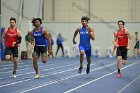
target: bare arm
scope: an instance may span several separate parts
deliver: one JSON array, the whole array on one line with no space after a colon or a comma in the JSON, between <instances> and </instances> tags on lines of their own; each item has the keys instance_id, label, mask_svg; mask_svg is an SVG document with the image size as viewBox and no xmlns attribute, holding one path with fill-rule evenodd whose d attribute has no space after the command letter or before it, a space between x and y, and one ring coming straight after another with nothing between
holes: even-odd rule
<instances>
[{"instance_id":1,"label":"bare arm","mask_svg":"<svg viewBox=\"0 0 140 93\"><path fill-rule=\"evenodd\" d=\"M117 39L118 41L117 36L117 32L114 32L114 41L113 42L115 46L116 47L120 46L117 44Z\"/></svg>"},{"instance_id":2,"label":"bare arm","mask_svg":"<svg viewBox=\"0 0 140 93\"><path fill-rule=\"evenodd\" d=\"M94 31L91 27L89 30L90 36L92 40L95 40L95 36Z\"/></svg>"},{"instance_id":3,"label":"bare arm","mask_svg":"<svg viewBox=\"0 0 140 93\"><path fill-rule=\"evenodd\" d=\"M17 30L18 36L19 38L21 35L21 31L19 30Z\"/></svg>"},{"instance_id":4,"label":"bare arm","mask_svg":"<svg viewBox=\"0 0 140 93\"><path fill-rule=\"evenodd\" d=\"M132 45L132 38L131 34L127 31L126 30L127 37L128 37L130 41L129 42L128 49L130 49Z\"/></svg>"},{"instance_id":5,"label":"bare arm","mask_svg":"<svg viewBox=\"0 0 140 93\"><path fill-rule=\"evenodd\" d=\"M30 32L29 32L31 36L31 45L33 46L34 45L34 41L33 30Z\"/></svg>"},{"instance_id":6,"label":"bare arm","mask_svg":"<svg viewBox=\"0 0 140 93\"><path fill-rule=\"evenodd\" d=\"M48 46L50 47L48 47L50 51L51 49L51 39L49 35L47 30L45 29L43 29L43 33L48 42Z\"/></svg>"},{"instance_id":7,"label":"bare arm","mask_svg":"<svg viewBox=\"0 0 140 93\"><path fill-rule=\"evenodd\" d=\"M17 31L18 37L16 38L18 38L16 42L13 42L13 48L15 44L20 44L22 39L20 30L18 28Z\"/></svg>"},{"instance_id":8,"label":"bare arm","mask_svg":"<svg viewBox=\"0 0 140 93\"><path fill-rule=\"evenodd\" d=\"M75 39L79 31L80 31L79 28L77 28L74 34L73 39L73 44L76 44Z\"/></svg>"}]
</instances>

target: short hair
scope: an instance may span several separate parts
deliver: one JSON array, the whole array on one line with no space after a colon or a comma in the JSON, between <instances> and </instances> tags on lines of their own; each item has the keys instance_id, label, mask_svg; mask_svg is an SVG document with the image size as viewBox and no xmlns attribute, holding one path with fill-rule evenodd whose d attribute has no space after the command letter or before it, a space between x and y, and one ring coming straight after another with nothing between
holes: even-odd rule
<instances>
[{"instance_id":1,"label":"short hair","mask_svg":"<svg viewBox=\"0 0 140 93\"><path fill-rule=\"evenodd\" d=\"M135 34L138 34L138 32L135 32Z\"/></svg>"},{"instance_id":2,"label":"short hair","mask_svg":"<svg viewBox=\"0 0 140 93\"><path fill-rule=\"evenodd\" d=\"M13 20L14 20L16 24L16 18L12 17L11 16L10 21Z\"/></svg>"},{"instance_id":3,"label":"short hair","mask_svg":"<svg viewBox=\"0 0 140 93\"><path fill-rule=\"evenodd\" d=\"M122 22L124 27L125 23L123 20L119 20L118 23L119 25L119 22Z\"/></svg>"},{"instance_id":4,"label":"short hair","mask_svg":"<svg viewBox=\"0 0 140 93\"><path fill-rule=\"evenodd\" d=\"M40 18L33 18L32 23L34 24L36 20L39 20L41 25L42 23L42 19Z\"/></svg>"},{"instance_id":5,"label":"short hair","mask_svg":"<svg viewBox=\"0 0 140 93\"><path fill-rule=\"evenodd\" d=\"M89 17L85 16L84 15L81 19L81 21L86 20L87 22L91 19Z\"/></svg>"}]
</instances>

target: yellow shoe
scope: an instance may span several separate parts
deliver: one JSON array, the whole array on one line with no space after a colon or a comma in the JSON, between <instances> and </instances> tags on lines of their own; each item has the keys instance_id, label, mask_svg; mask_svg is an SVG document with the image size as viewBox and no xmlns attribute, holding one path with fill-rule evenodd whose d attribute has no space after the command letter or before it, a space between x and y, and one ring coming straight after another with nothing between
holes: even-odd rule
<instances>
[{"instance_id":1,"label":"yellow shoe","mask_svg":"<svg viewBox=\"0 0 140 93\"><path fill-rule=\"evenodd\" d=\"M39 79L40 78L39 74L36 74L34 78L35 79Z\"/></svg>"}]
</instances>

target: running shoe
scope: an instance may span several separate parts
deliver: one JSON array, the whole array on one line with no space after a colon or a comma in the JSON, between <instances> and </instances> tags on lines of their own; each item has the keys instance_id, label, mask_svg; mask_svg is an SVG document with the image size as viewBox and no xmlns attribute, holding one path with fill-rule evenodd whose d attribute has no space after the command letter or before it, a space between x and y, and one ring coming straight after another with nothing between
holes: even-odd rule
<instances>
[{"instance_id":1,"label":"running shoe","mask_svg":"<svg viewBox=\"0 0 140 93\"><path fill-rule=\"evenodd\" d=\"M80 65L78 72L80 75L82 72L83 67L81 66Z\"/></svg>"},{"instance_id":2,"label":"running shoe","mask_svg":"<svg viewBox=\"0 0 140 93\"><path fill-rule=\"evenodd\" d=\"M36 74L34 78L35 79L39 79L40 78L39 74Z\"/></svg>"},{"instance_id":3,"label":"running shoe","mask_svg":"<svg viewBox=\"0 0 140 93\"><path fill-rule=\"evenodd\" d=\"M121 73L118 73L117 76L117 78L121 78Z\"/></svg>"}]
</instances>

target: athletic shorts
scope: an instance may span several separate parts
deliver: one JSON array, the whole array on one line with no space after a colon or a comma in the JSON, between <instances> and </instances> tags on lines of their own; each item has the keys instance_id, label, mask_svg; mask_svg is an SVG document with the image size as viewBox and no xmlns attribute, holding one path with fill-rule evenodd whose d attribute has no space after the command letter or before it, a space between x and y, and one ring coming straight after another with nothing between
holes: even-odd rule
<instances>
[{"instance_id":1,"label":"athletic shorts","mask_svg":"<svg viewBox=\"0 0 140 93\"><path fill-rule=\"evenodd\" d=\"M5 55L13 55L13 57L18 57L18 47L6 47L5 53L7 54Z\"/></svg>"},{"instance_id":2,"label":"athletic shorts","mask_svg":"<svg viewBox=\"0 0 140 93\"><path fill-rule=\"evenodd\" d=\"M139 49L139 43L135 43L137 44L133 47L136 49Z\"/></svg>"},{"instance_id":3,"label":"athletic shorts","mask_svg":"<svg viewBox=\"0 0 140 93\"><path fill-rule=\"evenodd\" d=\"M117 56L122 56L123 61L124 60L127 60L127 50L126 46L119 46L117 49Z\"/></svg>"},{"instance_id":4,"label":"athletic shorts","mask_svg":"<svg viewBox=\"0 0 140 93\"><path fill-rule=\"evenodd\" d=\"M83 46L79 45L79 51L80 51L84 50L86 55L86 57L91 57L91 46Z\"/></svg>"},{"instance_id":5,"label":"athletic shorts","mask_svg":"<svg viewBox=\"0 0 140 93\"><path fill-rule=\"evenodd\" d=\"M42 56L42 54L46 54L47 52L47 47L45 46L34 46L34 53L37 54L38 58L39 57L41 53Z\"/></svg>"}]
</instances>

